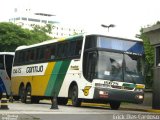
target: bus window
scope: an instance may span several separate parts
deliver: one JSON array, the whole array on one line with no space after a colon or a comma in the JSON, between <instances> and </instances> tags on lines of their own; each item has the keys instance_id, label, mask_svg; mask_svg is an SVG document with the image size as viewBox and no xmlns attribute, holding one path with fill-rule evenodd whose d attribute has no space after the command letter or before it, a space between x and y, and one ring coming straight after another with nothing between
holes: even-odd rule
<instances>
[{"instance_id":1,"label":"bus window","mask_svg":"<svg viewBox=\"0 0 160 120\"><path fill-rule=\"evenodd\" d=\"M81 52L82 44L82 40L78 40L76 44L75 54L76 56L80 56Z\"/></svg>"},{"instance_id":2,"label":"bus window","mask_svg":"<svg viewBox=\"0 0 160 120\"><path fill-rule=\"evenodd\" d=\"M5 55L5 65L8 76L11 78L11 72L12 68L13 56L11 55Z\"/></svg>"},{"instance_id":3,"label":"bus window","mask_svg":"<svg viewBox=\"0 0 160 120\"><path fill-rule=\"evenodd\" d=\"M39 48L37 49L38 53L37 52L38 56L37 59L38 61L43 60L44 60L44 54L45 50L44 52L44 47Z\"/></svg>"},{"instance_id":4,"label":"bus window","mask_svg":"<svg viewBox=\"0 0 160 120\"><path fill-rule=\"evenodd\" d=\"M46 46L45 49L45 60L49 60L51 57L51 47L50 46Z\"/></svg>"},{"instance_id":5,"label":"bus window","mask_svg":"<svg viewBox=\"0 0 160 120\"><path fill-rule=\"evenodd\" d=\"M67 58L69 53L68 49L69 51L69 43L65 43L64 50L64 58Z\"/></svg>"},{"instance_id":6,"label":"bus window","mask_svg":"<svg viewBox=\"0 0 160 120\"><path fill-rule=\"evenodd\" d=\"M61 43L57 45L59 46L58 47L57 50L58 48L57 53L57 58L60 59L64 57L64 45L65 44Z\"/></svg>"},{"instance_id":7,"label":"bus window","mask_svg":"<svg viewBox=\"0 0 160 120\"><path fill-rule=\"evenodd\" d=\"M23 58L23 51L19 52L19 58L18 59L19 63L21 63Z\"/></svg>"},{"instance_id":8,"label":"bus window","mask_svg":"<svg viewBox=\"0 0 160 120\"><path fill-rule=\"evenodd\" d=\"M52 60L56 59L56 45L53 45L51 48L51 58Z\"/></svg>"},{"instance_id":9,"label":"bus window","mask_svg":"<svg viewBox=\"0 0 160 120\"><path fill-rule=\"evenodd\" d=\"M69 49L70 53L69 52L69 57L74 57L75 53L76 45L76 41L72 41L71 43L70 41L70 45Z\"/></svg>"},{"instance_id":10,"label":"bus window","mask_svg":"<svg viewBox=\"0 0 160 120\"><path fill-rule=\"evenodd\" d=\"M96 37L94 36L87 36L86 38L85 47L85 51L86 49L95 48L97 43L96 42Z\"/></svg>"},{"instance_id":11,"label":"bus window","mask_svg":"<svg viewBox=\"0 0 160 120\"><path fill-rule=\"evenodd\" d=\"M35 57L34 52L34 50L29 50L28 53L28 60L29 62L33 62L34 60L34 55Z\"/></svg>"},{"instance_id":12,"label":"bus window","mask_svg":"<svg viewBox=\"0 0 160 120\"><path fill-rule=\"evenodd\" d=\"M97 61L97 54L94 50L93 52L89 52L87 55L87 59L86 64L87 62L86 66L86 70L85 73L86 71L85 75L86 79L88 79L90 81L94 80L92 79L95 78L95 74Z\"/></svg>"},{"instance_id":13,"label":"bus window","mask_svg":"<svg viewBox=\"0 0 160 120\"><path fill-rule=\"evenodd\" d=\"M0 69L4 69L4 59L3 55L0 55Z\"/></svg>"}]
</instances>

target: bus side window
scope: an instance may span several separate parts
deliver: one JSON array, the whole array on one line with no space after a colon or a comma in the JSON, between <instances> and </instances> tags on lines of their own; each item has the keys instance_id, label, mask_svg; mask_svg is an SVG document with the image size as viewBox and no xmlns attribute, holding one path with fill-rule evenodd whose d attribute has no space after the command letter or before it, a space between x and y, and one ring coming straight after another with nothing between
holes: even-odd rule
<instances>
[{"instance_id":1,"label":"bus side window","mask_svg":"<svg viewBox=\"0 0 160 120\"><path fill-rule=\"evenodd\" d=\"M78 40L76 44L75 54L76 56L80 56L82 47L82 40Z\"/></svg>"},{"instance_id":2,"label":"bus side window","mask_svg":"<svg viewBox=\"0 0 160 120\"><path fill-rule=\"evenodd\" d=\"M0 55L0 69L4 69L4 56L2 55Z\"/></svg>"},{"instance_id":3,"label":"bus side window","mask_svg":"<svg viewBox=\"0 0 160 120\"><path fill-rule=\"evenodd\" d=\"M38 48L37 52L38 50L38 55L37 60L39 61L44 60L44 54L45 50L44 52L44 47L40 47L42 48Z\"/></svg>"},{"instance_id":4,"label":"bus side window","mask_svg":"<svg viewBox=\"0 0 160 120\"><path fill-rule=\"evenodd\" d=\"M69 49L70 53L69 51L69 57L74 57L75 55L76 43L76 41L72 41L71 43L70 41Z\"/></svg>"},{"instance_id":5,"label":"bus side window","mask_svg":"<svg viewBox=\"0 0 160 120\"><path fill-rule=\"evenodd\" d=\"M24 58L24 55L22 50L20 53L19 51L19 57L18 64L21 64L23 62Z\"/></svg>"},{"instance_id":6,"label":"bus side window","mask_svg":"<svg viewBox=\"0 0 160 120\"><path fill-rule=\"evenodd\" d=\"M33 62L34 60L34 55L35 57L34 52L34 50L30 50L29 55L29 62Z\"/></svg>"},{"instance_id":7,"label":"bus side window","mask_svg":"<svg viewBox=\"0 0 160 120\"><path fill-rule=\"evenodd\" d=\"M69 50L68 52L69 48L69 43L67 41L64 46L64 58L67 58L69 53Z\"/></svg>"},{"instance_id":8,"label":"bus side window","mask_svg":"<svg viewBox=\"0 0 160 120\"><path fill-rule=\"evenodd\" d=\"M64 45L65 44L61 43L57 45L59 46L58 47L57 50L58 48L57 53L57 58L60 59L64 57Z\"/></svg>"},{"instance_id":9,"label":"bus side window","mask_svg":"<svg viewBox=\"0 0 160 120\"><path fill-rule=\"evenodd\" d=\"M25 52L26 56L25 57L25 62L27 63L29 60L29 50Z\"/></svg>"},{"instance_id":10,"label":"bus side window","mask_svg":"<svg viewBox=\"0 0 160 120\"><path fill-rule=\"evenodd\" d=\"M56 59L56 45L53 45L51 48L51 55L50 57L52 60Z\"/></svg>"},{"instance_id":11,"label":"bus side window","mask_svg":"<svg viewBox=\"0 0 160 120\"><path fill-rule=\"evenodd\" d=\"M45 49L45 60L49 60L51 57L51 47L50 46L46 46Z\"/></svg>"}]
</instances>

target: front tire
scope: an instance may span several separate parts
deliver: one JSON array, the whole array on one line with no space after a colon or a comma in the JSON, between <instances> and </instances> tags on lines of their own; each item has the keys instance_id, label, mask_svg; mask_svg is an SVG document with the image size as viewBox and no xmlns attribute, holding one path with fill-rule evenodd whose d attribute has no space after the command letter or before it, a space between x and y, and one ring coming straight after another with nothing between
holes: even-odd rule
<instances>
[{"instance_id":1,"label":"front tire","mask_svg":"<svg viewBox=\"0 0 160 120\"><path fill-rule=\"evenodd\" d=\"M76 107L82 106L81 105L81 101L78 97L78 89L77 85L74 85L71 90L71 95L72 105Z\"/></svg>"},{"instance_id":2,"label":"front tire","mask_svg":"<svg viewBox=\"0 0 160 120\"><path fill-rule=\"evenodd\" d=\"M121 103L118 101L110 101L110 106L112 110L118 110L120 106Z\"/></svg>"}]
</instances>

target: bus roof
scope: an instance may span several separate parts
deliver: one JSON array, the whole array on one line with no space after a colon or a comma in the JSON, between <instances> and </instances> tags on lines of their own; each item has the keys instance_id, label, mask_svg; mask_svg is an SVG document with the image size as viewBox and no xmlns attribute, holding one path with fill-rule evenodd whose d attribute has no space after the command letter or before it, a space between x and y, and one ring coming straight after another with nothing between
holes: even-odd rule
<instances>
[{"instance_id":1,"label":"bus roof","mask_svg":"<svg viewBox=\"0 0 160 120\"><path fill-rule=\"evenodd\" d=\"M16 50L21 50L25 49L39 46L44 45L45 45L53 43L60 42L58 41L70 40L77 37L80 37L93 35L106 36L104 37L112 38L121 39L129 41L137 41L142 42L142 40L138 39L131 39L119 37L113 36L108 36L104 34L90 33L86 33L84 34L75 35L71 36L62 38L49 40L39 43L31 45L26 45L20 46L15 50L18 51Z\"/></svg>"},{"instance_id":2,"label":"bus roof","mask_svg":"<svg viewBox=\"0 0 160 120\"><path fill-rule=\"evenodd\" d=\"M16 53L14 52L0 52L0 55L14 55Z\"/></svg>"},{"instance_id":3,"label":"bus roof","mask_svg":"<svg viewBox=\"0 0 160 120\"><path fill-rule=\"evenodd\" d=\"M83 36L81 33L80 35L76 35L68 37L61 38L57 39L47 40L43 42L31 45L26 45L20 46L15 50L18 50L30 48L39 46L44 45L45 45L58 42L71 39L78 37L82 37Z\"/></svg>"},{"instance_id":4,"label":"bus roof","mask_svg":"<svg viewBox=\"0 0 160 120\"><path fill-rule=\"evenodd\" d=\"M88 35L98 35L107 37L112 38L121 39L129 41L138 41L143 42L142 39L134 38L135 39L131 38L133 39L129 38L125 38L120 36L113 36L112 34L112 36L100 33L88 33L84 34L87 36Z\"/></svg>"}]
</instances>

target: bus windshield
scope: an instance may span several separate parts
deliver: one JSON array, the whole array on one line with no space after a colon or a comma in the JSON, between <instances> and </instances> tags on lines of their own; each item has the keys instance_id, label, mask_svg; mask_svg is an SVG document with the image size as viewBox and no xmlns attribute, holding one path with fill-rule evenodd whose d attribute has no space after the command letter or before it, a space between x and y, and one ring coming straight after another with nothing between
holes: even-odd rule
<instances>
[{"instance_id":1,"label":"bus windshield","mask_svg":"<svg viewBox=\"0 0 160 120\"><path fill-rule=\"evenodd\" d=\"M98 53L97 68L97 78L100 79L105 79L112 80L121 81L123 80L122 75L122 66L123 58L123 54L109 52L99 51Z\"/></svg>"},{"instance_id":2,"label":"bus windshield","mask_svg":"<svg viewBox=\"0 0 160 120\"><path fill-rule=\"evenodd\" d=\"M142 79L143 79L142 75L143 77L142 72L143 71L142 68L143 63L142 60L143 58L140 56L135 55L131 55L125 54L124 56L125 62L125 66L123 67L125 67L124 71L125 69L124 76L124 81L128 82L137 83L141 83L143 82Z\"/></svg>"},{"instance_id":3,"label":"bus windshield","mask_svg":"<svg viewBox=\"0 0 160 120\"><path fill-rule=\"evenodd\" d=\"M120 53L116 53L103 51L99 51L98 54L97 64L96 73L96 79L102 79L116 81L121 81L133 83L142 83L142 58L141 56L133 55L124 54Z\"/></svg>"}]
</instances>

